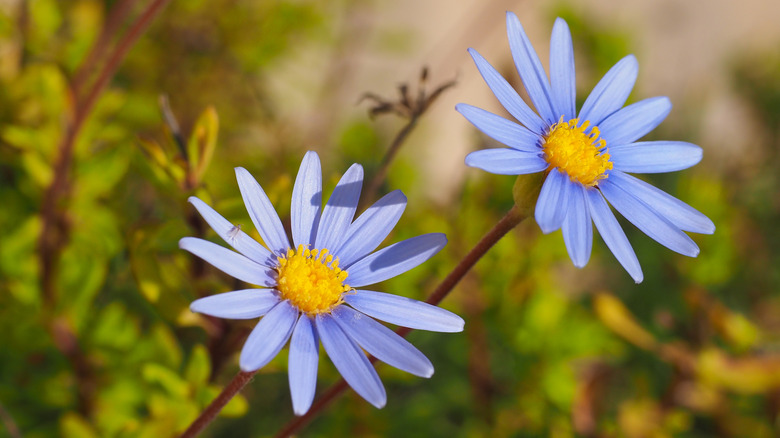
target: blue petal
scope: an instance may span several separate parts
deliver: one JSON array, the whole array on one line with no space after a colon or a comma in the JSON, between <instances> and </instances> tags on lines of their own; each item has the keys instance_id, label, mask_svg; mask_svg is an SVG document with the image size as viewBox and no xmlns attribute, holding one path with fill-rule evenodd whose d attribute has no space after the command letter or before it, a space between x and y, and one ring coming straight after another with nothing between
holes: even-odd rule
<instances>
[{"instance_id":1,"label":"blue petal","mask_svg":"<svg viewBox=\"0 0 780 438\"><path fill-rule=\"evenodd\" d=\"M599 191L591 189L585 191L588 204L592 219L607 246L615 256L618 261L631 276L637 284L642 282L643 278L641 267L635 254L626 236L603 197Z\"/></svg>"},{"instance_id":2,"label":"blue petal","mask_svg":"<svg viewBox=\"0 0 780 438\"><path fill-rule=\"evenodd\" d=\"M179 240L179 247L199 257L218 269L235 278L251 284L266 286L273 286L275 283L274 272L267 267L259 264L240 254L223 247L202 239L191 237L186 237Z\"/></svg>"},{"instance_id":3,"label":"blue petal","mask_svg":"<svg viewBox=\"0 0 780 438\"><path fill-rule=\"evenodd\" d=\"M633 87L638 73L638 64L634 55L628 55L611 68L596 86L585 101L578 117L581 123L587 120L593 125L598 125L607 117L623 106Z\"/></svg>"},{"instance_id":4,"label":"blue petal","mask_svg":"<svg viewBox=\"0 0 780 438\"><path fill-rule=\"evenodd\" d=\"M260 320L248 337L241 352L239 362L241 370L247 372L255 371L263 367L275 357L288 341L299 315L298 311L292 307L288 301L282 301Z\"/></svg>"},{"instance_id":5,"label":"blue petal","mask_svg":"<svg viewBox=\"0 0 780 438\"><path fill-rule=\"evenodd\" d=\"M512 87L475 49L469 49L469 52L482 76L489 87L505 109L523 125L534 133L541 134L546 130L549 125L542 120L537 114L533 112Z\"/></svg>"},{"instance_id":6,"label":"blue petal","mask_svg":"<svg viewBox=\"0 0 780 438\"><path fill-rule=\"evenodd\" d=\"M315 395L319 353L319 342L316 331L312 322L308 316L304 315L299 318L294 330L290 341L288 367L289 383L294 413L299 416L304 414L309 410Z\"/></svg>"},{"instance_id":7,"label":"blue petal","mask_svg":"<svg viewBox=\"0 0 780 438\"><path fill-rule=\"evenodd\" d=\"M619 186L646 204L660 215L664 217L681 230L706 234L714 233L715 227L712 221L700 212L674 197L651 185L628 174L613 170L608 177L612 183Z\"/></svg>"},{"instance_id":8,"label":"blue petal","mask_svg":"<svg viewBox=\"0 0 780 438\"><path fill-rule=\"evenodd\" d=\"M648 173L659 173L676 171L688 168L698 163L702 158L702 149L694 144L678 141L653 141L651 142L641 142L624 145L609 149L614 168L625 172Z\"/></svg>"},{"instance_id":9,"label":"blue petal","mask_svg":"<svg viewBox=\"0 0 780 438\"><path fill-rule=\"evenodd\" d=\"M223 293L198 299L192 302L190 306L191 311L208 315L220 318L233 319L253 319L264 315L270 310L279 302L279 298L275 291L268 289L247 289Z\"/></svg>"},{"instance_id":10,"label":"blue petal","mask_svg":"<svg viewBox=\"0 0 780 438\"><path fill-rule=\"evenodd\" d=\"M552 96L546 73L540 61L517 16L511 12L507 12L506 17L508 38L512 55L517 69L530 98L540 115L550 124L557 122L560 114L556 114L552 107Z\"/></svg>"},{"instance_id":11,"label":"blue petal","mask_svg":"<svg viewBox=\"0 0 780 438\"><path fill-rule=\"evenodd\" d=\"M447 242L445 235L440 233L431 233L414 237L389 246L360 260L348 269L348 276L346 283L353 287L358 287L377 283L396 276L409 270L428 260L445 246Z\"/></svg>"},{"instance_id":12,"label":"blue petal","mask_svg":"<svg viewBox=\"0 0 780 438\"><path fill-rule=\"evenodd\" d=\"M223 217L199 198L192 196L187 200L194 206L209 225L223 240L242 254L256 262L265 266L272 266L276 260L267 249L244 232Z\"/></svg>"},{"instance_id":13,"label":"blue petal","mask_svg":"<svg viewBox=\"0 0 780 438\"><path fill-rule=\"evenodd\" d=\"M557 168L553 168L550 172L545 180L540 192L535 209L535 218L540 227L545 234L552 232L560 228L566 215L569 202L569 193L575 184L571 182L570 178L561 172Z\"/></svg>"},{"instance_id":14,"label":"blue petal","mask_svg":"<svg viewBox=\"0 0 780 438\"><path fill-rule=\"evenodd\" d=\"M461 332L464 327L464 320L453 313L433 305L401 296L378 292L363 290L356 290L354 294L348 294L344 295L345 302L359 311L377 319L396 325L417 329L440 332Z\"/></svg>"},{"instance_id":15,"label":"blue petal","mask_svg":"<svg viewBox=\"0 0 780 438\"><path fill-rule=\"evenodd\" d=\"M402 215L407 203L407 199L399 189L386 195L360 215L356 221L350 225L345 235L343 245L333 252L339 257L341 266L346 267L375 250L390 233Z\"/></svg>"},{"instance_id":16,"label":"blue petal","mask_svg":"<svg viewBox=\"0 0 780 438\"><path fill-rule=\"evenodd\" d=\"M315 320L316 327L324 347L330 359L349 385L362 397L377 408L382 408L386 402L386 395L385 390L374 368L358 345L351 338L347 336L329 314L318 314Z\"/></svg>"},{"instance_id":17,"label":"blue petal","mask_svg":"<svg viewBox=\"0 0 780 438\"><path fill-rule=\"evenodd\" d=\"M598 186L609 202L627 219L643 232L661 244L674 251L693 258L699 254L699 247L683 232L653 210L608 179L602 181Z\"/></svg>"},{"instance_id":18,"label":"blue petal","mask_svg":"<svg viewBox=\"0 0 780 438\"><path fill-rule=\"evenodd\" d=\"M593 233L590 212L587 204L585 191L588 190L584 186L577 184L570 193L569 202L569 207L564 221L562 225L562 232L566 248L574 265L579 268L584 267L588 262L591 254Z\"/></svg>"},{"instance_id":19,"label":"blue petal","mask_svg":"<svg viewBox=\"0 0 780 438\"><path fill-rule=\"evenodd\" d=\"M470 105L461 103L456 106L456 110L460 113L474 125L484 133L494 139L512 148L522 151L538 153L540 149L540 136L517 124L487 111Z\"/></svg>"},{"instance_id":20,"label":"blue petal","mask_svg":"<svg viewBox=\"0 0 780 438\"><path fill-rule=\"evenodd\" d=\"M237 179L244 203L255 226L265 243L272 252L279 254L286 252L289 247L289 242L287 236L277 213L267 196L261 187L246 169L238 166L235 170Z\"/></svg>"},{"instance_id":21,"label":"blue petal","mask_svg":"<svg viewBox=\"0 0 780 438\"><path fill-rule=\"evenodd\" d=\"M471 167L476 167L494 174L515 175L535 173L543 171L548 167L548 163L537 153L529 153L516 150L514 149L497 148L477 151L468 154L465 160L465 164Z\"/></svg>"},{"instance_id":22,"label":"blue petal","mask_svg":"<svg viewBox=\"0 0 780 438\"><path fill-rule=\"evenodd\" d=\"M292 235L295 246L302 245L306 246L314 243L320 218L320 211L322 207L322 180L320 160L316 152L308 151L304 157L297 175L292 194L291 211L291 227Z\"/></svg>"},{"instance_id":23,"label":"blue petal","mask_svg":"<svg viewBox=\"0 0 780 438\"><path fill-rule=\"evenodd\" d=\"M563 115L565 122L576 117L576 80L574 56L571 35L567 23L562 18L557 18L553 28L550 49L550 76L552 97L556 114Z\"/></svg>"},{"instance_id":24,"label":"blue petal","mask_svg":"<svg viewBox=\"0 0 780 438\"><path fill-rule=\"evenodd\" d=\"M353 164L342 177L331 195L323 211L317 234L315 248L332 250L340 245L345 233L353 219L359 201L363 180L363 167L358 164Z\"/></svg>"},{"instance_id":25,"label":"blue petal","mask_svg":"<svg viewBox=\"0 0 780 438\"><path fill-rule=\"evenodd\" d=\"M392 366L420 377L428 378L433 375L434 369L428 358L410 343L386 327L367 316L347 306L339 306L332 311L332 316L346 334L357 342L364 350L378 359Z\"/></svg>"},{"instance_id":26,"label":"blue petal","mask_svg":"<svg viewBox=\"0 0 780 438\"><path fill-rule=\"evenodd\" d=\"M646 99L625 107L612 114L599 124L601 136L606 142L608 147L626 144L637 140L651 131L663 121L671 110L672 105L667 97L655 97Z\"/></svg>"}]
</instances>

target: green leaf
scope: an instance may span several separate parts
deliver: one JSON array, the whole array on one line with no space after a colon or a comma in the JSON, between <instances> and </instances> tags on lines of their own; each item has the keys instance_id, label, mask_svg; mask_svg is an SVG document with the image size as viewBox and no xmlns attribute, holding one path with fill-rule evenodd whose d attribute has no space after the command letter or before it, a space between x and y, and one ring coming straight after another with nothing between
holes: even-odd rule
<instances>
[{"instance_id":1,"label":"green leaf","mask_svg":"<svg viewBox=\"0 0 780 438\"><path fill-rule=\"evenodd\" d=\"M209 165L216 147L219 124L218 116L216 110L212 107L208 107L200 116L195 125L191 134L187 147L188 158L190 165L191 176L195 182L199 182Z\"/></svg>"},{"instance_id":2,"label":"green leaf","mask_svg":"<svg viewBox=\"0 0 780 438\"><path fill-rule=\"evenodd\" d=\"M89 422L79 415L73 412L68 412L61 417L59 422L60 432L60 436L69 437L93 438L98 438L99 434L93 429Z\"/></svg>"},{"instance_id":3,"label":"green leaf","mask_svg":"<svg viewBox=\"0 0 780 438\"><path fill-rule=\"evenodd\" d=\"M142 370L143 377L147 382L159 384L165 391L175 398L180 399L186 399L190 391L190 386L184 381L173 371L161 365L153 363L145 364Z\"/></svg>"},{"instance_id":4,"label":"green leaf","mask_svg":"<svg viewBox=\"0 0 780 438\"><path fill-rule=\"evenodd\" d=\"M196 385L201 385L207 382L211 372L211 366L208 352L204 346L199 344L193 348L192 354L185 371L185 378L187 381Z\"/></svg>"},{"instance_id":5,"label":"green leaf","mask_svg":"<svg viewBox=\"0 0 780 438\"><path fill-rule=\"evenodd\" d=\"M33 216L24 221L10 233L3 236L3 243L0 248L0 276L4 278L4 283L16 299L23 303L28 304L36 303L39 299L38 272L38 266L36 252L37 237L40 232L41 224L39 217Z\"/></svg>"}]
</instances>

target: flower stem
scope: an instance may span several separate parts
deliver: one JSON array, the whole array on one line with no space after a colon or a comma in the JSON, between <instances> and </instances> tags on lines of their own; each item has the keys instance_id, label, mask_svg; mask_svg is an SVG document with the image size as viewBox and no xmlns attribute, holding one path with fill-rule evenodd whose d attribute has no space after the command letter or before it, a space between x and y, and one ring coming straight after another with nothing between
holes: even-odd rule
<instances>
[{"instance_id":1,"label":"flower stem","mask_svg":"<svg viewBox=\"0 0 780 438\"><path fill-rule=\"evenodd\" d=\"M242 371L237 374L223 390L187 429L181 436L181 438L191 438L197 436L216 416L227 403L250 381L256 372L246 372Z\"/></svg>"}]
</instances>

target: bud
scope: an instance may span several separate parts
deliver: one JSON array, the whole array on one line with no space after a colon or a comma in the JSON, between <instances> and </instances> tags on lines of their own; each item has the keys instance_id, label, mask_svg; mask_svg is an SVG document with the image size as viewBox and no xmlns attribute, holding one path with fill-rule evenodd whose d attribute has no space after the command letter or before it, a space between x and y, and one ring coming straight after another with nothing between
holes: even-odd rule
<instances>
[{"instance_id":1,"label":"bud","mask_svg":"<svg viewBox=\"0 0 780 438\"><path fill-rule=\"evenodd\" d=\"M513 198L519 213L525 217L529 217L533 216L536 203L544 180L547 174L546 172L538 172L538 173L518 175L513 188Z\"/></svg>"}]
</instances>

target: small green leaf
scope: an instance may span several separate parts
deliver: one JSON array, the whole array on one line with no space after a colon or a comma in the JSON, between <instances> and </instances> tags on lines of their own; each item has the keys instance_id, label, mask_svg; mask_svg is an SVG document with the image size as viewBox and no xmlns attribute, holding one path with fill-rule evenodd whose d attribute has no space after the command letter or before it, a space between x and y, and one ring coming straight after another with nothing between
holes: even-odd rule
<instances>
[{"instance_id":1,"label":"small green leaf","mask_svg":"<svg viewBox=\"0 0 780 438\"><path fill-rule=\"evenodd\" d=\"M200 116L195 125L191 134L187 147L188 158L192 177L195 182L199 182L208 167L212 158L216 146L219 123L217 112L213 107L208 107Z\"/></svg>"},{"instance_id":2,"label":"small green leaf","mask_svg":"<svg viewBox=\"0 0 780 438\"><path fill-rule=\"evenodd\" d=\"M167 392L175 398L180 399L186 399L189 393L189 385L184 381L180 379L178 375L171 370L161 365L153 363L145 364L142 370L143 377L147 382L159 384Z\"/></svg>"},{"instance_id":3,"label":"small green leaf","mask_svg":"<svg viewBox=\"0 0 780 438\"><path fill-rule=\"evenodd\" d=\"M196 345L193 349L191 357L185 371L185 378L187 381L196 385L200 385L206 383L211 372L211 366L209 356L206 348L202 345Z\"/></svg>"},{"instance_id":4,"label":"small green leaf","mask_svg":"<svg viewBox=\"0 0 780 438\"><path fill-rule=\"evenodd\" d=\"M60 431L60 436L89 438L97 438L99 435L85 419L79 415L73 412L68 412L61 417L59 425Z\"/></svg>"}]
</instances>

